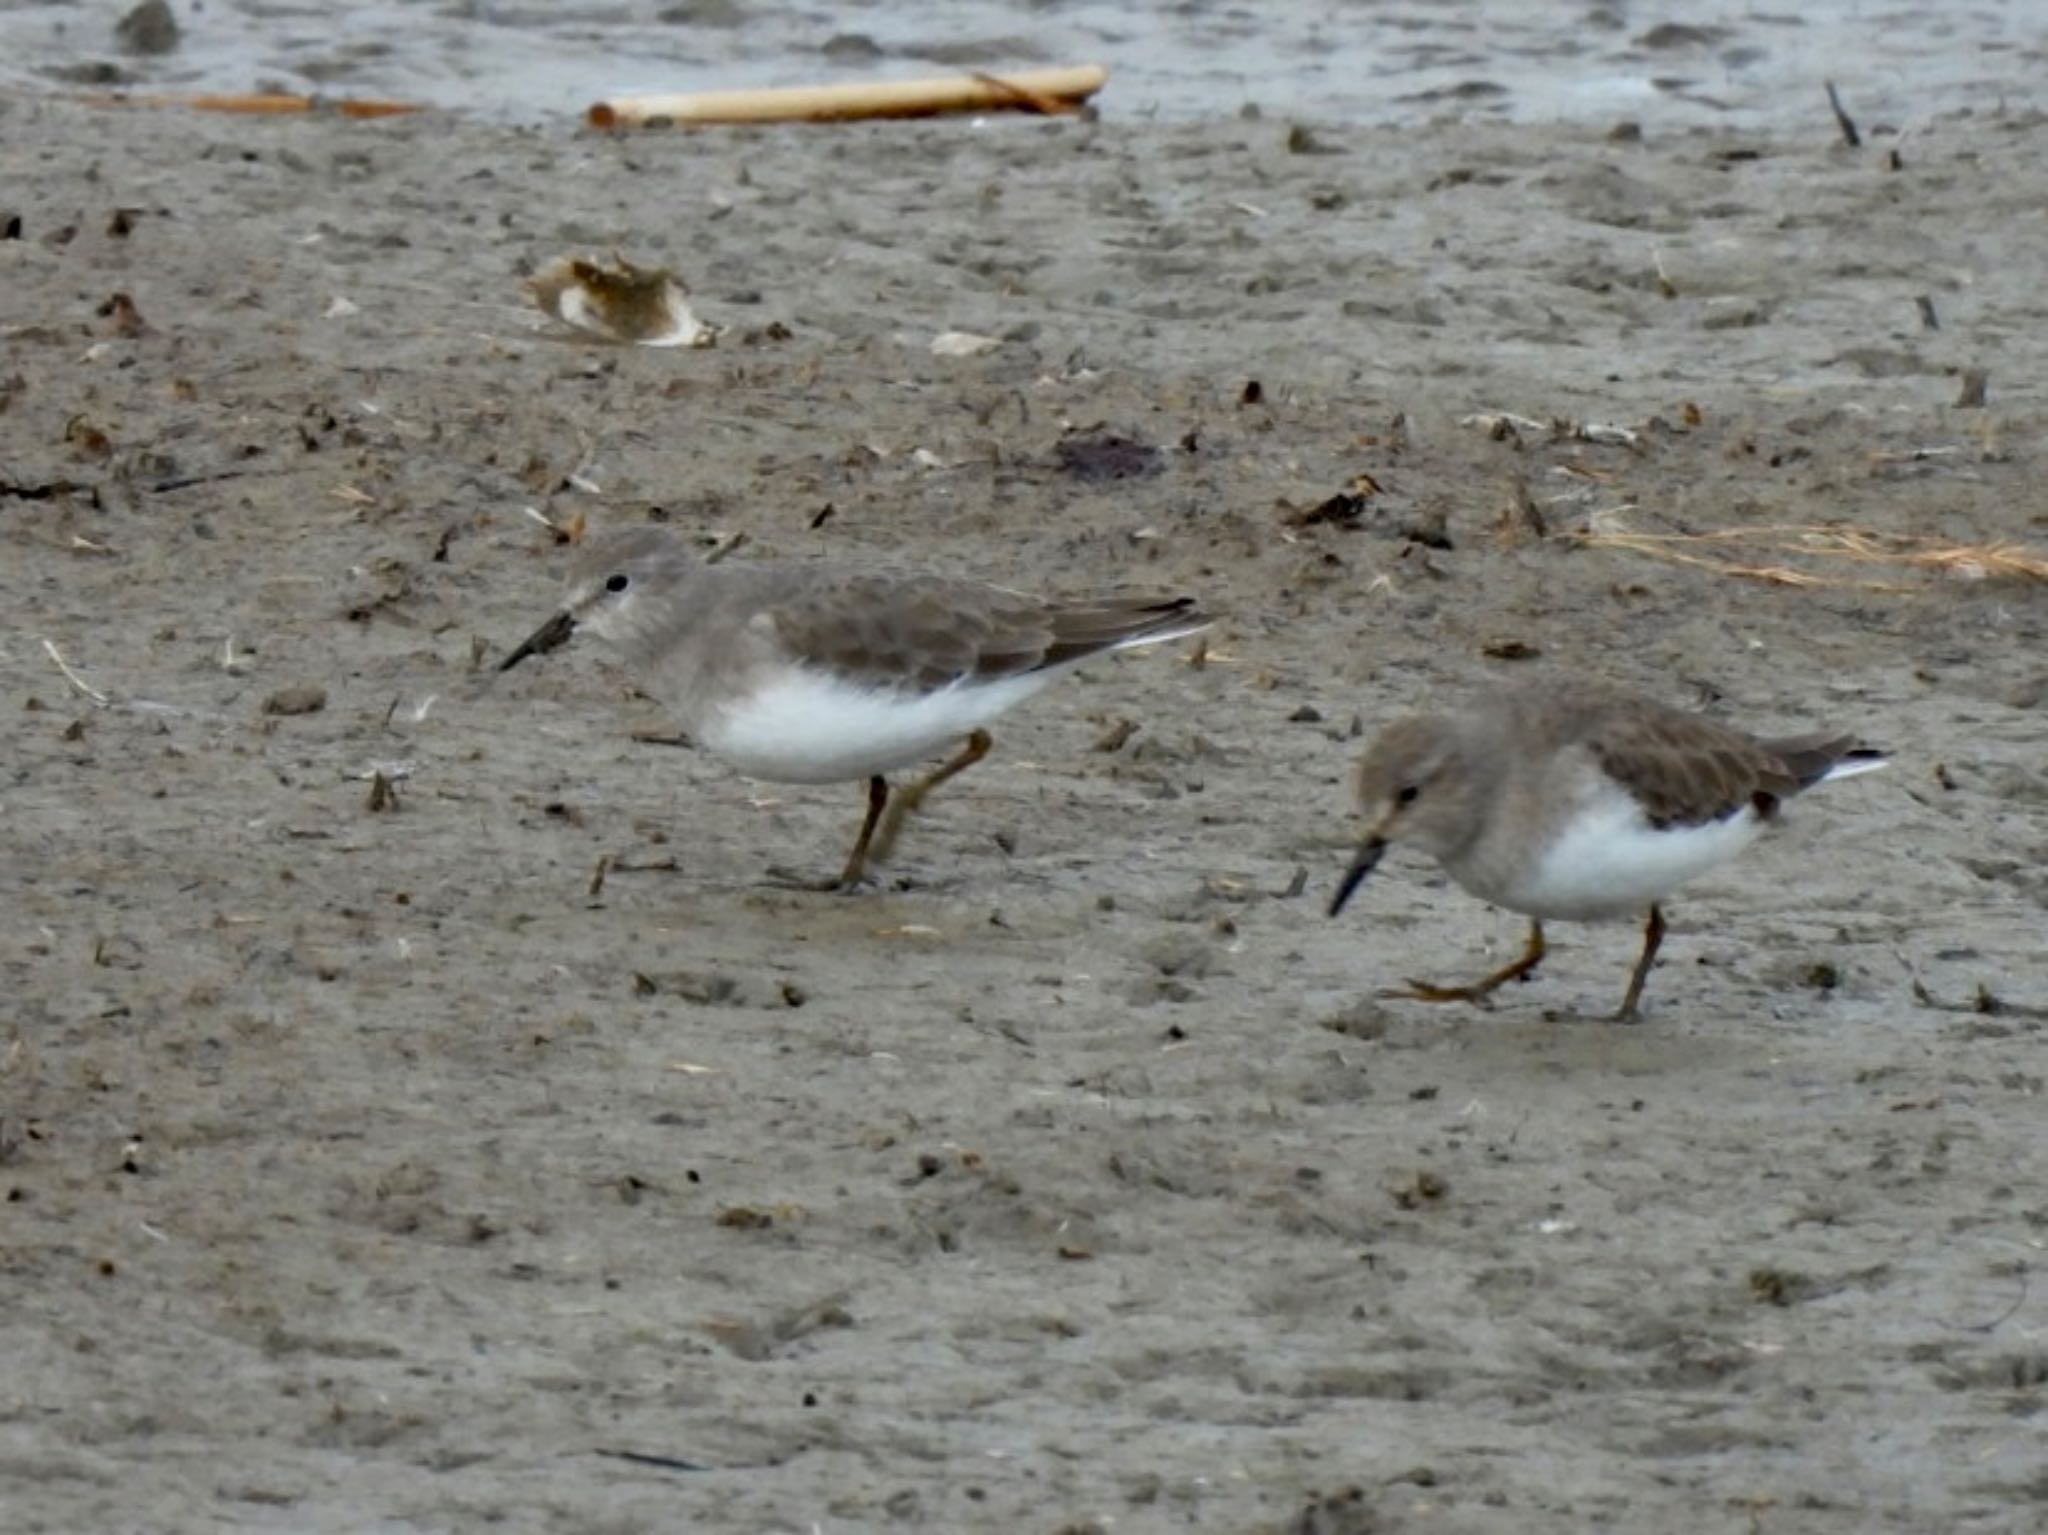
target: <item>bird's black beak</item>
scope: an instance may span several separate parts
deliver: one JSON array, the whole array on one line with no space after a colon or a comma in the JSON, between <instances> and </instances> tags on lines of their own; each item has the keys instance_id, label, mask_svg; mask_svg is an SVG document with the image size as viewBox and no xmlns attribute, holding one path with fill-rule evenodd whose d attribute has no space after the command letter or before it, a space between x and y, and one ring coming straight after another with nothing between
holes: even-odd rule
<instances>
[{"instance_id":1,"label":"bird's black beak","mask_svg":"<svg viewBox=\"0 0 2048 1535\"><path fill-rule=\"evenodd\" d=\"M1327 913L1332 919L1340 913L1357 888L1375 868L1384 855L1389 844L1386 838L1376 833L1368 837L1359 849L1332 898Z\"/></svg>"},{"instance_id":2,"label":"bird's black beak","mask_svg":"<svg viewBox=\"0 0 2048 1535\"><path fill-rule=\"evenodd\" d=\"M576 620L570 612L563 611L552 617L508 655L496 669L501 672L508 670L529 656L545 654L566 642L576 629Z\"/></svg>"}]
</instances>

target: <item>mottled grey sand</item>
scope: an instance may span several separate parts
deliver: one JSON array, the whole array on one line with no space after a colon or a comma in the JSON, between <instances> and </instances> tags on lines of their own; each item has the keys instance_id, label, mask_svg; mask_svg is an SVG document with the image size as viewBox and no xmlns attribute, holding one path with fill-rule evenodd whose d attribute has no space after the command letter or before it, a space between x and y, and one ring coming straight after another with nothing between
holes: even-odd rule
<instances>
[{"instance_id":1,"label":"mottled grey sand","mask_svg":"<svg viewBox=\"0 0 2048 1535\"><path fill-rule=\"evenodd\" d=\"M1733 547L1682 550L1885 586L1771 584L1576 537L1815 524L2043 549L2048 297L2039 280L2048 119L1983 110L1848 148L1832 132L1431 124L1290 134L1287 124L963 123L602 140L429 119L365 125L95 110L0 99L15 240L0 241L0 705L10 721L0 799L0 1499L8 1531L1458 1531L2024 1531L2041 1527L2048 978L2048 586ZM676 746L595 645L491 679L482 668L547 614L566 555L526 510L605 525L652 517L758 557L910 560L1022 586L1185 588L1227 615L1197 667L1187 644L1095 664L1003 722L994 756L931 803L879 892L853 899L775 889L768 865L832 866L859 791L753 785ZM1892 747L1894 768L1798 803L1777 836L1681 897L1641 1027L1604 1023L1634 932L1561 925L1546 969L1485 1012L1373 1000L1404 975L1476 975L1521 934L1417 860L1390 860L1339 923L1321 915L1354 833L1345 781L1363 727L1528 664L1579 666L1766 731L1839 724ZM562 252L612 250L681 269L721 345L660 353L561 340L520 302L519 276ZM1126 478L1082 476L1097 433L1137 442ZM953 328L1003 338L983 357L932 356Z\"/></svg>"}]
</instances>

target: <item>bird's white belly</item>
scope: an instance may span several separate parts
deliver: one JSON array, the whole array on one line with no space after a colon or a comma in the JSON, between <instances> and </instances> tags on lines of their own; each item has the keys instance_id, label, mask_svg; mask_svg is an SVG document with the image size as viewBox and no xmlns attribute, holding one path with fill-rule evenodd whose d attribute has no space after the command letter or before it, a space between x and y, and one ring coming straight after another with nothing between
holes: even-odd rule
<instances>
[{"instance_id":1,"label":"bird's white belly","mask_svg":"<svg viewBox=\"0 0 2048 1535\"><path fill-rule=\"evenodd\" d=\"M1755 839L1763 823L1749 805L1724 819L1692 826L1652 827L1632 797L1617 793L1598 797L1585 805L1540 855L1526 864L1492 896L1501 904L1537 917L1585 920L1639 914L1680 885L1729 860Z\"/></svg>"},{"instance_id":2,"label":"bird's white belly","mask_svg":"<svg viewBox=\"0 0 2048 1535\"><path fill-rule=\"evenodd\" d=\"M1054 674L1042 671L986 682L962 681L930 693L859 687L818 671L792 670L770 680L758 690L710 711L694 733L700 746L745 775L771 781L821 783L863 778L904 768L961 743L969 734L1044 686Z\"/></svg>"}]
</instances>

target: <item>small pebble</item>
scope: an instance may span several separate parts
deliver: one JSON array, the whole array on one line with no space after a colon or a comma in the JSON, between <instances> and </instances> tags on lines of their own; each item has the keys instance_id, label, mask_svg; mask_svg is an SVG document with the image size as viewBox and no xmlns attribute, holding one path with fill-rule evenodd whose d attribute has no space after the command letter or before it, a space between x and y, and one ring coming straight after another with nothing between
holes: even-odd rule
<instances>
[{"instance_id":1,"label":"small pebble","mask_svg":"<svg viewBox=\"0 0 2048 1535\"><path fill-rule=\"evenodd\" d=\"M264 714L276 716L294 716L321 712L327 703L327 691L323 686L312 684L298 684L279 689L268 696L261 707Z\"/></svg>"},{"instance_id":2,"label":"small pebble","mask_svg":"<svg viewBox=\"0 0 2048 1535\"><path fill-rule=\"evenodd\" d=\"M173 51L179 44L179 26L167 0L143 0L124 15L115 28L116 39L127 52L138 55L160 55Z\"/></svg>"}]
</instances>

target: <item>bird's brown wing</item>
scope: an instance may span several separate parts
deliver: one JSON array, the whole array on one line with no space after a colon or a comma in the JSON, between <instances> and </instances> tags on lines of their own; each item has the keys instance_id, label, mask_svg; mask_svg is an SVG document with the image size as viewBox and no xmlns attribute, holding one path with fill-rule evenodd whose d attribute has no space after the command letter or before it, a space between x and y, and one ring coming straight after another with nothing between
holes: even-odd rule
<instances>
[{"instance_id":1,"label":"bird's brown wing","mask_svg":"<svg viewBox=\"0 0 2048 1535\"><path fill-rule=\"evenodd\" d=\"M1067 663L1118 646L1192 632L1208 623L1191 598L1114 598L1075 603L1047 601L985 585L935 576L833 575L781 596L764 609L783 651L793 659L866 687L935 689L966 679L994 680Z\"/></svg>"},{"instance_id":2,"label":"bird's brown wing","mask_svg":"<svg viewBox=\"0 0 2048 1535\"><path fill-rule=\"evenodd\" d=\"M1741 732L1700 717L1671 709L1644 710L1638 708L1610 712L1586 737L1597 763L1638 797L1652 826L1691 826L1722 819L1749 805L1768 818L1779 801L1799 791L1806 783L1779 752Z\"/></svg>"}]
</instances>

